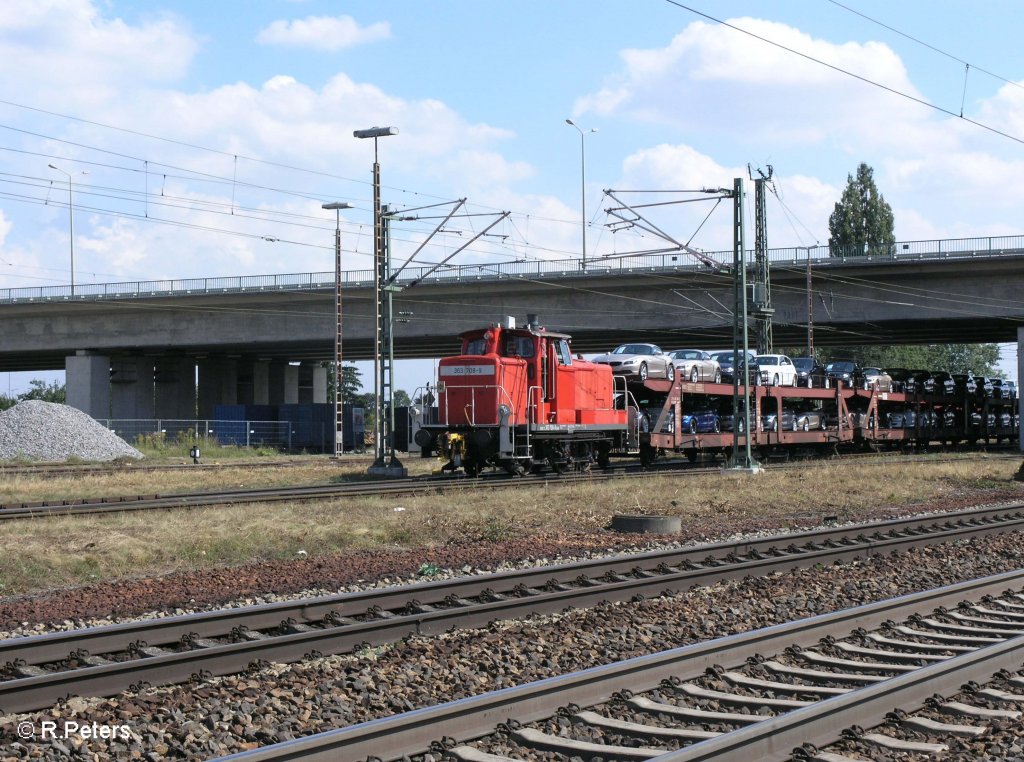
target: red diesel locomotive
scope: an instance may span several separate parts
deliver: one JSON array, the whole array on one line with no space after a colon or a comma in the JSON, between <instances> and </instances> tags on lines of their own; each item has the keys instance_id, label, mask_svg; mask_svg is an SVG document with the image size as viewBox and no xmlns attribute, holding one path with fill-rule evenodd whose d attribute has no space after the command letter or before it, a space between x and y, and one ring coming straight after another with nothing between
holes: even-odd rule
<instances>
[{"instance_id":1,"label":"red diesel locomotive","mask_svg":"<svg viewBox=\"0 0 1024 762\"><path fill-rule=\"evenodd\" d=\"M450 459L445 468L477 475L484 466L498 466L514 474L551 467L554 471L587 468L594 462L605 467L613 450L622 451L630 444L629 423L636 417L626 407L624 381L615 379L609 366L592 363L570 352L570 335L552 332L538 325L534 316L528 316L526 327L516 327L514 319L461 334L462 353L440 360L438 374L438 424L424 425L415 436L425 455L433 450Z\"/></svg>"}]
</instances>

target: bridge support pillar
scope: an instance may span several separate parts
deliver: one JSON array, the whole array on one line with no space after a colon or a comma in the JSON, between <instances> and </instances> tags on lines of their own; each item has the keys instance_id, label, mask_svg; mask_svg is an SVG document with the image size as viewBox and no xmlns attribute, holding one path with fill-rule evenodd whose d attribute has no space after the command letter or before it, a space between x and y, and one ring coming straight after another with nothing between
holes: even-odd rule
<instances>
[{"instance_id":1,"label":"bridge support pillar","mask_svg":"<svg viewBox=\"0 0 1024 762\"><path fill-rule=\"evenodd\" d=\"M209 419L214 417L215 406L220 404L233 405L238 403L238 361L233 358L218 357L199 360L198 381L198 410L200 418Z\"/></svg>"},{"instance_id":2,"label":"bridge support pillar","mask_svg":"<svg viewBox=\"0 0 1024 762\"><path fill-rule=\"evenodd\" d=\"M84 350L65 358L66 384L66 399L68 405L81 411L96 419L107 419L110 415L110 359L106 356L91 354Z\"/></svg>"},{"instance_id":3,"label":"bridge support pillar","mask_svg":"<svg viewBox=\"0 0 1024 762\"><path fill-rule=\"evenodd\" d=\"M327 368L316 365L303 363L299 368L298 387L298 400L299 404L316 403L327 403L327 383L328 377Z\"/></svg>"},{"instance_id":4,"label":"bridge support pillar","mask_svg":"<svg viewBox=\"0 0 1024 762\"><path fill-rule=\"evenodd\" d=\"M159 418L180 419L191 419L196 417L196 399L195 362L191 358L177 357L157 359L155 374L155 416Z\"/></svg>"},{"instance_id":5,"label":"bridge support pillar","mask_svg":"<svg viewBox=\"0 0 1024 762\"><path fill-rule=\"evenodd\" d=\"M249 405L269 405L269 371L270 365L269 361L261 360L247 361L243 360L238 363L238 380L237 403Z\"/></svg>"},{"instance_id":6,"label":"bridge support pillar","mask_svg":"<svg viewBox=\"0 0 1024 762\"><path fill-rule=\"evenodd\" d=\"M283 363L274 363L269 366L269 404L297 404L299 399L299 367Z\"/></svg>"},{"instance_id":7,"label":"bridge support pillar","mask_svg":"<svg viewBox=\"0 0 1024 762\"><path fill-rule=\"evenodd\" d=\"M123 357L113 359L111 363L110 382L111 418L120 420L129 419L154 419L154 359L150 357Z\"/></svg>"}]
</instances>

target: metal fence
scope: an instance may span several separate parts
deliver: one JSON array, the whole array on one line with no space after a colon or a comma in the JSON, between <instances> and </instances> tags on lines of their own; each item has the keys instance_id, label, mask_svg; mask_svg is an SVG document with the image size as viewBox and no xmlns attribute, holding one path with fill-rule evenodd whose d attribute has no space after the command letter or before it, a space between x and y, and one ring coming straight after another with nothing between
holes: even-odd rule
<instances>
[{"instance_id":1,"label":"metal fence","mask_svg":"<svg viewBox=\"0 0 1024 762\"><path fill-rule=\"evenodd\" d=\"M251 448L266 447L289 451L298 450L333 451L333 428L320 422L304 421L266 421L191 419L99 419L100 423L132 445L143 442L148 438L155 437L168 443L178 442L187 443L200 442L207 446L214 444Z\"/></svg>"},{"instance_id":2,"label":"metal fence","mask_svg":"<svg viewBox=\"0 0 1024 762\"><path fill-rule=\"evenodd\" d=\"M334 288L334 272L319 272L111 283L0 289L0 302L135 299L158 297L277 291L296 291ZM422 280L428 283L468 282L514 278L585 277L653 270L699 270L707 267L685 252L671 252L649 255L596 257L584 261L577 259L516 261L509 263L446 265L427 275L428 267L410 267L403 270L397 282L407 284ZM1024 256L1024 235L914 241L867 247L831 247L824 245L768 249L768 259L772 264L798 264L813 260L817 263L863 261L882 262L1010 256ZM367 287L373 285L373 270L342 272L342 284L347 287ZM731 264L733 255L730 251L701 252L705 257L723 265ZM747 256L749 261L753 260L752 250Z\"/></svg>"}]
</instances>

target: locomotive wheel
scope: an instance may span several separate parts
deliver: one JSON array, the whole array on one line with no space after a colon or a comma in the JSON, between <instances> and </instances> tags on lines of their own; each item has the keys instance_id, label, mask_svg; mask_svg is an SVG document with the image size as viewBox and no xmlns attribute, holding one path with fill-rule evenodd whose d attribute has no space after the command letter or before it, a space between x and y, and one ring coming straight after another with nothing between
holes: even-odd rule
<instances>
[{"instance_id":1,"label":"locomotive wheel","mask_svg":"<svg viewBox=\"0 0 1024 762\"><path fill-rule=\"evenodd\" d=\"M693 367L690 374L690 382L695 383L698 381L699 375L698 369L695 367Z\"/></svg>"},{"instance_id":2,"label":"locomotive wheel","mask_svg":"<svg viewBox=\"0 0 1024 762\"><path fill-rule=\"evenodd\" d=\"M638 369L638 377L641 382L645 382L648 377L648 368L646 362L642 362Z\"/></svg>"},{"instance_id":3,"label":"locomotive wheel","mask_svg":"<svg viewBox=\"0 0 1024 762\"><path fill-rule=\"evenodd\" d=\"M605 470L610 467L610 455L608 451L601 447L597 455L597 464L600 469Z\"/></svg>"},{"instance_id":4,"label":"locomotive wheel","mask_svg":"<svg viewBox=\"0 0 1024 762\"><path fill-rule=\"evenodd\" d=\"M470 477L478 477L482 469L482 464L476 460L464 460L463 466L465 473Z\"/></svg>"}]
</instances>

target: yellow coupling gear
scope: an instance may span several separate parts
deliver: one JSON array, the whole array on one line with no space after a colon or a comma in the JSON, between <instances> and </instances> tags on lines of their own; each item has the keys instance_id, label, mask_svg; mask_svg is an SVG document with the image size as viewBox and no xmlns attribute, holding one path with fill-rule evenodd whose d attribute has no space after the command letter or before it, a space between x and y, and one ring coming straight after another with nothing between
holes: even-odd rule
<instances>
[{"instance_id":1,"label":"yellow coupling gear","mask_svg":"<svg viewBox=\"0 0 1024 762\"><path fill-rule=\"evenodd\" d=\"M439 449L439 455L443 458L450 460L455 467L461 467L463 458L466 451L465 437L461 434L455 433L450 433L440 439L441 445Z\"/></svg>"}]
</instances>

